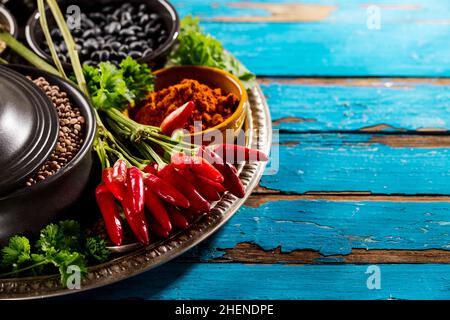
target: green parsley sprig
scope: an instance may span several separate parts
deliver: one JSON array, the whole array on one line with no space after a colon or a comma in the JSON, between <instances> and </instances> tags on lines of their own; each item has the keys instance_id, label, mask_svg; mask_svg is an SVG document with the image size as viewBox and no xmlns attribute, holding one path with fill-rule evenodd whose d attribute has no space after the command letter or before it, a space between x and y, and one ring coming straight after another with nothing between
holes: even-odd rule
<instances>
[{"instance_id":1,"label":"green parsley sprig","mask_svg":"<svg viewBox=\"0 0 450 320\"><path fill-rule=\"evenodd\" d=\"M244 65L229 52L224 49L220 41L204 31L200 26L200 22L199 18L188 15L182 19L178 45L170 56L169 65L186 65L205 66L217 68L225 70L239 78L249 90L255 85L255 75L248 70Z\"/></svg>"},{"instance_id":2,"label":"green parsley sprig","mask_svg":"<svg viewBox=\"0 0 450 320\"><path fill-rule=\"evenodd\" d=\"M27 275L36 275L47 274L51 269L59 271L61 282L65 286L70 275L67 271L69 266L77 266L84 275L87 271L88 260L94 263L106 261L109 258L110 252L106 247L105 241L97 237L84 238L79 223L72 220L61 221L57 224L50 224L41 230L39 239L36 242L33 251L29 239L23 236L16 235L10 238L8 245L1 250L1 260L0 267L4 272L0 277Z\"/></svg>"}]
</instances>

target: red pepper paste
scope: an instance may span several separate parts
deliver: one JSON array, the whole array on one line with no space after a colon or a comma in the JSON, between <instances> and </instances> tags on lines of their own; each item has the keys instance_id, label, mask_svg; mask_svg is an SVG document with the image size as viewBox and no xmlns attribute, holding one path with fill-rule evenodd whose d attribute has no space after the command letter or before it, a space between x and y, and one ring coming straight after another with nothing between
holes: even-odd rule
<instances>
[{"instance_id":1,"label":"red pepper paste","mask_svg":"<svg viewBox=\"0 0 450 320\"><path fill-rule=\"evenodd\" d=\"M137 112L135 116L135 120L140 123L159 127L165 117L175 110L189 101L193 101L195 105L194 111L184 128L193 134L194 131L194 121L201 121L203 130L213 127L221 123L233 114L239 104L239 98L233 93L225 94L221 88L212 89L206 85L202 84L195 80L185 79L180 83L169 87L149 94L145 103Z\"/></svg>"}]
</instances>

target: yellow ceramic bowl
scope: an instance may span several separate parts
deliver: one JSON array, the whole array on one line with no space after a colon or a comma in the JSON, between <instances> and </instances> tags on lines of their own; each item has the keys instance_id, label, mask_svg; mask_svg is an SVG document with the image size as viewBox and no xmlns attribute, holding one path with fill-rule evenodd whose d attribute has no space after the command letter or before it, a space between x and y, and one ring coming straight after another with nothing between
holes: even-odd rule
<instances>
[{"instance_id":1,"label":"yellow ceramic bowl","mask_svg":"<svg viewBox=\"0 0 450 320\"><path fill-rule=\"evenodd\" d=\"M184 79L191 79L196 80L203 84L207 85L213 89L220 88L226 93L233 93L239 98L240 102L233 114L220 124L206 130L189 135L190 139L197 144L202 140L205 145L214 142L217 132L221 132L222 136L223 142L233 143L235 138L242 128L244 123L248 106L248 97L245 87L239 79L231 74L222 70L208 67L190 66L178 66L162 69L154 72L156 77L155 86L155 90L157 91L179 83Z\"/></svg>"}]
</instances>

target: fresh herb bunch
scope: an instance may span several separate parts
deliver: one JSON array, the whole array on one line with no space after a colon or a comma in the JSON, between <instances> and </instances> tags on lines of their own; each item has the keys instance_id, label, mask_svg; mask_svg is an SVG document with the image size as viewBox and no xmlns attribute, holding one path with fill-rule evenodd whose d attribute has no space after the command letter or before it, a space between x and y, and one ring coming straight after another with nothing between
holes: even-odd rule
<instances>
[{"instance_id":1,"label":"fresh herb bunch","mask_svg":"<svg viewBox=\"0 0 450 320\"><path fill-rule=\"evenodd\" d=\"M153 91L154 83L154 76L149 68L144 64L140 64L129 56L122 61L118 67L109 62L101 62L98 67L94 67L87 65L83 65L83 73L85 77L88 89L94 106L99 110L106 110L110 108L115 108L123 110L130 105L134 105L135 101L139 101L145 98L146 93Z\"/></svg>"},{"instance_id":2,"label":"fresh herb bunch","mask_svg":"<svg viewBox=\"0 0 450 320\"><path fill-rule=\"evenodd\" d=\"M207 66L226 70L240 79L248 89L254 87L255 75L248 70L245 66L230 53L224 49L221 43L211 35L204 32L199 23L200 19L189 15L182 19L178 47L171 53L169 63L175 65L184 65Z\"/></svg>"},{"instance_id":3,"label":"fresh herb bunch","mask_svg":"<svg viewBox=\"0 0 450 320\"><path fill-rule=\"evenodd\" d=\"M106 261L109 257L110 253L106 246L105 241L96 237L85 238L82 233L79 222L71 220L62 221L57 224L50 224L41 230L39 239L36 242L33 251L29 239L23 236L16 235L9 239L9 244L1 250L1 260L0 267L4 272L0 277L24 275L36 275L47 274L53 268L59 270L62 285L66 285L69 274L67 272L69 266L74 265L78 267L83 275L86 273L88 261L95 263Z\"/></svg>"}]
</instances>

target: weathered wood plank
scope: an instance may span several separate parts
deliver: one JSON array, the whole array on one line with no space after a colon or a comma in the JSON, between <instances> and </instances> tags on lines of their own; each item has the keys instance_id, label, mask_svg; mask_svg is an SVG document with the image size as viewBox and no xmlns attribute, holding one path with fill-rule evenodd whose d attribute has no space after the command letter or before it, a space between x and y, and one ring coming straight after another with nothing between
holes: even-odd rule
<instances>
[{"instance_id":1,"label":"weathered wood plank","mask_svg":"<svg viewBox=\"0 0 450 320\"><path fill-rule=\"evenodd\" d=\"M347 255L356 249L371 250L424 250L433 249L450 250L450 205L446 202L413 202L347 201L340 202L317 200L283 200L269 202L255 208L245 206L215 235L192 250L185 256L186 260L194 257L206 261L222 257L227 251L244 242L254 244L268 251L280 248L281 252L289 252L297 250L313 250L324 256ZM332 263L334 258L329 258Z\"/></svg>"},{"instance_id":2,"label":"weathered wood plank","mask_svg":"<svg viewBox=\"0 0 450 320\"><path fill-rule=\"evenodd\" d=\"M449 79L339 79L314 79L303 78L299 79L262 79L261 82L264 93L268 100L273 121L274 128L290 132L327 131L349 131L353 130L394 132L410 130L415 131L444 131L450 129L450 83Z\"/></svg>"},{"instance_id":3,"label":"weathered wood plank","mask_svg":"<svg viewBox=\"0 0 450 320\"><path fill-rule=\"evenodd\" d=\"M221 0L212 2L178 0L174 3L182 15L190 13L198 15L207 20L204 24L206 29L222 41L227 48L238 56L248 67L259 75L325 76L450 76L450 49L447 43L450 33L448 16L450 12L450 3L436 0L418 3L409 1L396 1L394 5L386 5L386 1L372 1L371 4L377 4L381 14L381 29L368 28L367 5L355 0L342 2L334 1L309 1L301 4L285 1L275 4L270 1L229 1Z\"/></svg>"},{"instance_id":4,"label":"weathered wood plank","mask_svg":"<svg viewBox=\"0 0 450 320\"><path fill-rule=\"evenodd\" d=\"M450 169L448 165L450 157L449 140L448 136L434 136L408 135L404 136L376 134L281 134L279 145L279 169L277 173L271 175L272 169L267 170L268 174L263 176L260 185L265 188L281 191L286 193L329 192L353 191L383 194L436 194L449 195L448 181L450 176ZM275 162L268 167L276 167Z\"/></svg>"},{"instance_id":5,"label":"weathered wood plank","mask_svg":"<svg viewBox=\"0 0 450 320\"><path fill-rule=\"evenodd\" d=\"M303 266L275 265L214 264L205 263L195 264L173 262L154 270L107 287L71 296L69 298L88 299L125 299L129 298L152 299L311 299L450 299L450 293L448 289L450 269L450 265L433 264L429 265L380 265L380 289L368 290L367 281L370 274L366 274L369 266L363 265L307 265Z\"/></svg>"}]
</instances>

